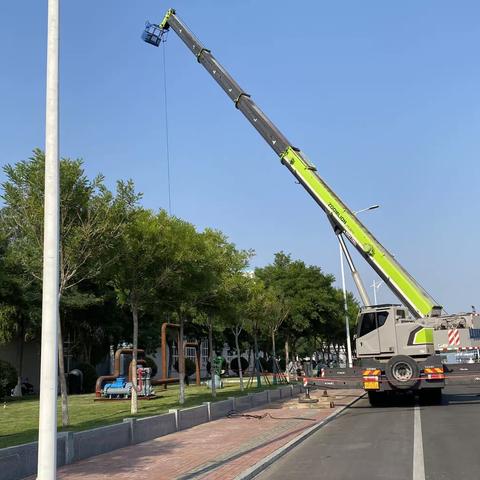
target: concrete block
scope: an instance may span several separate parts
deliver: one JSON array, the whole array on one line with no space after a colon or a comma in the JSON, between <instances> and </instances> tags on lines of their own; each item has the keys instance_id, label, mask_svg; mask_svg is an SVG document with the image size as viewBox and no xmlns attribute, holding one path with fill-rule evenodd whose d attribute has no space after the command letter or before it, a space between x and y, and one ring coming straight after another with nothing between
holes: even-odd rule
<instances>
[{"instance_id":1,"label":"concrete block","mask_svg":"<svg viewBox=\"0 0 480 480\"><path fill-rule=\"evenodd\" d=\"M133 432L132 443L140 443L175 432L177 429L175 415L174 413L169 413L160 415L138 419L135 422L133 426Z\"/></svg>"},{"instance_id":2,"label":"concrete block","mask_svg":"<svg viewBox=\"0 0 480 480\"><path fill-rule=\"evenodd\" d=\"M276 389L268 390L269 400L269 402L272 402L280 400L281 393L279 388Z\"/></svg>"},{"instance_id":3,"label":"concrete block","mask_svg":"<svg viewBox=\"0 0 480 480\"><path fill-rule=\"evenodd\" d=\"M185 409L178 410L178 429L181 430L192 427L198 425L202 423L208 422L208 410L206 405L200 405L202 406L193 407Z\"/></svg>"},{"instance_id":4,"label":"concrete block","mask_svg":"<svg viewBox=\"0 0 480 480\"><path fill-rule=\"evenodd\" d=\"M36 441L31 443L17 446L9 447L0 450L0 478L3 480L15 480L20 479L26 476L35 474L37 470L38 446Z\"/></svg>"},{"instance_id":5,"label":"concrete block","mask_svg":"<svg viewBox=\"0 0 480 480\"><path fill-rule=\"evenodd\" d=\"M280 395L282 399L291 398L292 396L292 390L290 385L286 385L288 386L280 387L278 390L280 391Z\"/></svg>"},{"instance_id":6,"label":"concrete block","mask_svg":"<svg viewBox=\"0 0 480 480\"><path fill-rule=\"evenodd\" d=\"M0 456L0 468L2 472L2 479L9 480L15 480L18 478L17 474L21 468L20 462L20 458L19 454L12 454L10 455Z\"/></svg>"},{"instance_id":7,"label":"concrete block","mask_svg":"<svg viewBox=\"0 0 480 480\"><path fill-rule=\"evenodd\" d=\"M0 480L17 480L27 476L34 475L37 471L38 447L37 441L31 443L0 449ZM57 466L61 466L65 464L66 456L66 444L64 434L60 433L57 438Z\"/></svg>"},{"instance_id":8,"label":"concrete block","mask_svg":"<svg viewBox=\"0 0 480 480\"><path fill-rule=\"evenodd\" d=\"M215 420L220 418L224 418L230 411L234 410L234 403L230 397L229 399L210 403L210 420Z\"/></svg>"},{"instance_id":9,"label":"concrete block","mask_svg":"<svg viewBox=\"0 0 480 480\"><path fill-rule=\"evenodd\" d=\"M174 418L177 432L179 429L179 409L169 409L169 413L173 414L174 416Z\"/></svg>"},{"instance_id":10,"label":"concrete block","mask_svg":"<svg viewBox=\"0 0 480 480\"><path fill-rule=\"evenodd\" d=\"M136 418L130 418L132 417L123 419L123 423L127 424L129 428L129 443L132 444L134 443L134 432L136 421L137 421Z\"/></svg>"},{"instance_id":11,"label":"concrete block","mask_svg":"<svg viewBox=\"0 0 480 480\"><path fill-rule=\"evenodd\" d=\"M205 405L207 408L207 413L208 421L211 421L211 403L213 402L203 402L202 405Z\"/></svg>"},{"instance_id":12,"label":"concrete block","mask_svg":"<svg viewBox=\"0 0 480 480\"><path fill-rule=\"evenodd\" d=\"M254 406L256 406L263 405L267 403L268 403L268 394L267 390L262 392L258 392L258 393L251 394L253 407Z\"/></svg>"},{"instance_id":13,"label":"concrete block","mask_svg":"<svg viewBox=\"0 0 480 480\"><path fill-rule=\"evenodd\" d=\"M63 461L62 465L67 465L73 463L74 459L74 432L60 432L58 438L58 442L63 441L64 445L63 451L64 455ZM58 459L58 453L57 456Z\"/></svg>"},{"instance_id":14,"label":"concrete block","mask_svg":"<svg viewBox=\"0 0 480 480\"><path fill-rule=\"evenodd\" d=\"M240 396L235 398L235 409L240 411L252 408L253 404L252 401L252 397L251 395L248 395L244 396Z\"/></svg>"},{"instance_id":15,"label":"concrete block","mask_svg":"<svg viewBox=\"0 0 480 480\"><path fill-rule=\"evenodd\" d=\"M292 385L292 396L294 396L300 394L301 390L301 386L298 384L294 384L296 385Z\"/></svg>"},{"instance_id":16,"label":"concrete block","mask_svg":"<svg viewBox=\"0 0 480 480\"><path fill-rule=\"evenodd\" d=\"M57 434L57 466L62 466L66 464L66 445L67 433L69 432L62 432Z\"/></svg>"},{"instance_id":17,"label":"concrete block","mask_svg":"<svg viewBox=\"0 0 480 480\"><path fill-rule=\"evenodd\" d=\"M74 461L76 461L94 456L130 445L131 429L130 423L121 423L113 425L80 432L74 433Z\"/></svg>"}]
</instances>

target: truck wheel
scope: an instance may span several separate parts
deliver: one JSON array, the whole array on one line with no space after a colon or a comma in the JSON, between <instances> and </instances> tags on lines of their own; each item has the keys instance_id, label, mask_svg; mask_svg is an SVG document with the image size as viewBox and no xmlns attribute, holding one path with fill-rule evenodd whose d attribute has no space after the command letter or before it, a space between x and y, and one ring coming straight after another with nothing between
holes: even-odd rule
<instances>
[{"instance_id":1,"label":"truck wheel","mask_svg":"<svg viewBox=\"0 0 480 480\"><path fill-rule=\"evenodd\" d=\"M388 380L391 385L399 389L412 389L419 381L419 368L415 360L406 355L398 355L391 358L388 362L386 366L385 372Z\"/></svg>"},{"instance_id":2,"label":"truck wheel","mask_svg":"<svg viewBox=\"0 0 480 480\"><path fill-rule=\"evenodd\" d=\"M383 405L385 401L385 393L383 392L372 391L368 391L368 399L371 407L379 407Z\"/></svg>"}]
</instances>

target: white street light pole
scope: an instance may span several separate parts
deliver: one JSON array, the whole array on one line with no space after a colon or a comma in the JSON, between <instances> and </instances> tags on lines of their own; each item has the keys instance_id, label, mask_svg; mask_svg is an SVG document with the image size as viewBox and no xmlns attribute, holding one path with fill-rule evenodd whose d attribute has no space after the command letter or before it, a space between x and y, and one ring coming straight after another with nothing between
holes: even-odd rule
<instances>
[{"instance_id":1,"label":"white street light pole","mask_svg":"<svg viewBox=\"0 0 480 480\"><path fill-rule=\"evenodd\" d=\"M381 281L378 283L376 283L375 278L372 285L373 289L374 295L374 303L376 306L378 302L377 299L377 291L384 282L382 281Z\"/></svg>"},{"instance_id":2,"label":"white street light pole","mask_svg":"<svg viewBox=\"0 0 480 480\"><path fill-rule=\"evenodd\" d=\"M353 367L352 352L351 343L349 322L348 313L348 307L347 298L345 277L343 257L343 254L340 237L339 239L339 246L340 260L342 283L342 287L344 299L345 324L346 334L347 351L348 365L351 369ZM356 215L365 211L373 210L379 208L379 205L372 205L372 206L359 210L353 213ZM375 295L375 305L376 303L376 293Z\"/></svg>"},{"instance_id":3,"label":"white street light pole","mask_svg":"<svg viewBox=\"0 0 480 480\"><path fill-rule=\"evenodd\" d=\"M371 210L377 209L381 206L379 205L372 205L368 207L354 212L355 216L356 215L360 213Z\"/></svg>"},{"instance_id":4,"label":"white street light pole","mask_svg":"<svg viewBox=\"0 0 480 480\"><path fill-rule=\"evenodd\" d=\"M59 0L48 0L47 76L46 99L45 184L43 274L42 312L41 361L40 396L37 480L56 480L57 429L56 413L57 395L58 345L57 334L58 330L59 304L59 161L58 138L58 85L59 55Z\"/></svg>"},{"instance_id":5,"label":"white street light pole","mask_svg":"<svg viewBox=\"0 0 480 480\"><path fill-rule=\"evenodd\" d=\"M339 243L340 262L341 268L342 286L344 301L345 323L346 335L347 351L348 365L351 369L353 367L352 352L351 343L349 322L348 311L347 297L346 290L345 275L344 270L343 253L342 248L340 242Z\"/></svg>"}]
</instances>

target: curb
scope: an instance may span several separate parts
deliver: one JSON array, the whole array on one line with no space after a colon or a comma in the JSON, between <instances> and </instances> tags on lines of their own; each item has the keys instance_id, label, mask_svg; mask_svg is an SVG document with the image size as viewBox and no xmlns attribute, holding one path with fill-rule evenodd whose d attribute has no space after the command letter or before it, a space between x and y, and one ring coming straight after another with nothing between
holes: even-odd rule
<instances>
[{"instance_id":1,"label":"curb","mask_svg":"<svg viewBox=\"0 0 480 480\"><path fill-rule=\"evenodd\" d=\"M178 409L170 409L170 411L148 417L125 418L120 422L75 432L58 432L57 439L57 467L61 467L103 454L125 448L181 431L187 430L191 427L222 418L223 414L214 419L211 414L213 408L225 400L213 402L208 402L193 407ZM34 441L29 443L0 448L0 479L17 480L27 477L34 476L37 472L38 443ZM270 391L281 391L285 386L279 385L276 390L271 389L230 397L233 408L241 411L262 408L269 403ZM280 392L278 401L282 402L301 392L302 388L297 384L288 384L287 394L284 398ZM242 400L246 401L246 405L235 405ZM150 428L149 419L155 423L154 427ZM261 400L258 404L253 405L256 398ZM196 416L193 411L201 412ZM7 476L1 474L5 471Z\"/></svg>"},{"instance_id":2,"label":"curb","mask_svg":"<svg viewBox=\"0 0 480 480\"><path fill-rule=\"evenodd\" d=\"M318 430L327 424L352 405L364 397L365 393L352 400L347 404L343 406L338 410L334 412L327 417L298 435L286 444L270 454L262 460L258 462L248 469L236 476L234 480L251 480L253 479L273 463L301 443Z\"/></svg>"}]
</instances>

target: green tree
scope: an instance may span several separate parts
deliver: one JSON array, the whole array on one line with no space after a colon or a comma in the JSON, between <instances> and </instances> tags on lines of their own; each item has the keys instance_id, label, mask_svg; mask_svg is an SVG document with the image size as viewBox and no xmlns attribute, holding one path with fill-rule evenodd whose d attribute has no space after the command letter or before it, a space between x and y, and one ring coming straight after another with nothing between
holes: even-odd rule
<instances>
[{"instance_id":1,"label":"green tree","mask_svg":"<svg viewBox=\"0 0 480 480\"><path fill-rule=\"evenodd\" d=\"M40 291L38 283L34 279L25 277L18 265L13 260L10 254L10 249L6 238L0 233L0 344L16 340L18 345L17 350L17 371L18 375L15 396L21 396L21 388L23 369L23 349L25 341L36 337L39 331L40 315Z\"/></svg>"},{"instance_id":2,"label":"green tree","mask_svg":"<svg viewBox=\"0 0 480 480\"><path fill-rule=\"evenodd\" d=\"M240 388L243 392L244 387L239 338L245 328L248 317L248 310L252 297L253 286L254 282L253 278L243 270L236 272L225 280L225 298L228 311L225 320L226 326L230 327L232 333L234 337L235 347L236 354L239 372Z\"/></svg>"},{"instance_id":3,"label":"green tree","mask_svg":"<svg viewBox=\"0 0 480 480\"><path fill-rule=\"evenodd\" d=\"M257 387L261 387L261 380L260 373L262 369L259 360L259 337L265 330L265 326L266 322L265 315L268 314L268 295L265 285L262 280L254 276L250 285L248 302L245 312L246 317L245 318L244 324L247 331L252 337L254 341L254 369L257 379Z\"/></svg>"},{"instance_id":4,"label":"green tree","mask_svg":"<svg viewBox=\"0 0 480 480\"><path fill-rule=\"evenodd\" d=\"M203 232L198 232L191 226L190 230L185 230L182 240L184 262L177 272L177 291L172 301L180 326L180 340L183 346L183 334L186 321L190 319L194 322L207 326L209 335L210 363L213 364L213 329L220 328L219 324L221 307L219 301L222 281L235 259L235 248L222 233L208 228ZM183 404L185 400L184 369L184 352L182 347L179 352L180 386L179 403ZM212 382L212 395L216 395L214 382Z\"/></svg>"},{"instance_id":5,"label":"green tree","mask_svg":"<svg viewBox=\"0 0 480 480\"><path fill-rule=\"evenodd\" d=\"M276 341L276 336L280 328L287 319L291 312L291 308L283 293L274 287L270 287L265 290L264 299L264 307L265 311L263 315L264 321L264 327L271 339L272 345L272 360L273 383L276 384L277 380L277 370Z\"/></svg>"},{"instance_id":6,"label":"green tree","mask_svg":"<svg viewBox=\"0 0 480 480\"><path fill-rule=\"evenodd\" d=\"M337 320L342 309L338 301L337 292L333 285L334 279L333 275L323 273L319 266L308 266L301 260L292 260L291 256L279 251L275 256L273 263L262 268L256 269L255 273L264 283L267 288L273 288L279 298L284 304L284 310L289 312L276 332L280 330L285 339L285 361L288 365L291 346L295 349L295 344L302 336L307 335L314 342L317 336L325 337L333 335L330 331L333 325L337 329L337 324L331 321L334 316Z\"/></svg>"},{"instance_id":7,"label":"green tree","mask_svg":"<svg viewBox=\"0 0 480 480\"><path fill-rule=\"evenodd\" d=\"M212 366L215 357L212 342L212 333L215 328L220 331L230 328L234 336L237 358L240 363L241 352L239 346L239 337L244 328L245 312L249 294L248 283L250 279L245 274L245 269L252 254L250 251L237 250L233 244L226 243L223 235L218 235L221 242L217 244L217 252L213 260L217 267L217 274L216 281L210 285L210 290L206 290L206 297L200 308L204 313L203 318L208 327L209 339L210 362ZM239 372L241 390L243 390L243 373L240 367ZM212 393L215 397L215 385L212 372Z\"/></svg>"},{"instance_id":8,"label":"green tree","mask_svg":"<svg viewBox=\"0 0 480 480\"><path fill-rule=\"evenodd\" d=\"M128 221L123 229L122 236L117 245L119 255L118 261L112 268L112 281L120 304L127 306L132 316L133 330L133 347L132 374L133 386L131 400L131 413L136 414L138 410L137 387L137 361L139 318L159 301L159 293L174 279L176 255L180 252L174 251L178 242L174 234L175 229L174 220L168 218L167 214L163 211L156 215L149 210L138 209L130 213Z\"/></svg>"},{"instance_id":9,"label":"green tree","mask_svg":"<svg viewBox=\"0 0 480 480\"><path fill-rule=\"evenodd\" d=\"M60 269L59 290L61 302L68 291L86 280L98 276L105 264L113 261L115 257L115 244L120 235L128 213L140 198L134 191L132 182L118 182L115 196L105 187L103 175L99 175L91 181L84 173L82 160L64 159L60 160ZM26 274L41 282L42 274L43 242L44 167L45 163L44 153L36 148L28 161L21 161L14 165L7 164L3 169L7 179L2 185L4 206L1 213L3 225L9 240L14 258ZM59 371L62 400L62 423L65 427L69 422L66 382L63 349L62 322L59 314L58 336L59 352Z\"/></svg>"}]
</instances>

